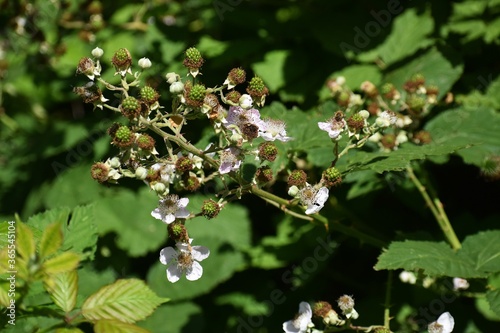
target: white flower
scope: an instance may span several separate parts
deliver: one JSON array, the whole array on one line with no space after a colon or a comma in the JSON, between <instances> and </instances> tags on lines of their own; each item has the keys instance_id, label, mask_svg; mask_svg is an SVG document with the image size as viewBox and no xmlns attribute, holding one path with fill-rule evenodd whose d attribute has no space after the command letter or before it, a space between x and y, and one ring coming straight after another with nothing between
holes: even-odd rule
<instances>
[{"instance_id":1,"label":"white flower","mask_svg":"<svg viewBox=\"0 0 500 333\"><path fill-rule=\"evenodd\" d=\"M166 247L161 250L159 259L161 263L168 266L166 270L167 279L173 283L177 282L184 273L186 274L186 279L190 281L198 280L203 275L203 269L199 262L207 258L210 253L209 249L203 246L192 246L186 243L176 243L177 250L171 247ZM193 241L190 238L190 243Z\"/></svg>"},{"instance_id":2,"label":"white flower","mask_svg":"<svg viewBox=\"0 0 500 333\"><path fill-rule=\"evenodd\" d=\"M454 319L449 312L444 312L446 313L441 314L439 318L434 322L428 325L428 329L429 333L450 333L453 331L454 325Z\"/></svg>"},{"instance_id":3,"label":"white flower","mask_svg":"<svg viewBox=\"0 0 500 333\"><path fill-rule=\"evenodd\" d=\"M318 122L318 126L321 130L326 131L331 139L340 139L340 135L344 130L346 126L346 123L344 119L338 120L334 117L332 118L326 122Z\"/></svg>"},{"instance_id":4,"label":"white flower","mask_svg":"<svg viewBox=\"0 0 500 333\"><path fill-rule=\"evenodd\" d=\"M467 280L462 278L455 277L454 279L453 277L453 286L454 284L453 290L457 291L458 290L462 289L464 290L469 288L469 284Z\"/></svg>"},{"instance_id":5,"label":"white flower","mask_svg":"<svg viewBox=\"0 0 500 333\"><path fill-rule=\"evenodd\" d=\"M319 212L323 208L325 203L328 199L329 195L329 190L325 187L321 187L318 191L312 186L306 183L306 187L300 190L299 195L300 200L303 204L307 206L305 213L307 215L313 214Z\"/></svg>"},{"instance_id":6,"label":"white flower","mask_svg":"<svg viewBox=\"0 0 500 333\"><path fill-rule=\"evenodd\" d=\"M159 201L159 206L151 212L151 215L157 219L161 220L165 223L169 224L175 221L176 218L187 218L190 214L185 208L189 202L189 198L183 198L179 199L178 195L172 194L167 196Z\"/></svg>"},{"instance_id":7,"label":"white flower","mask_svg":"<svg viewBox=\"0 0 500 333\"><path fill-rule=\"evenodd\" d=\"M301 302L299 305L299 312L295 318L295 319L287 321L288 322L283 323L283 330L287 333L304 333L310 328L314 326L312 322L312 310L310 306L307 302Z\"/></svg>"},{"instance_id":8,"label":"white flower","mask_svg":"<svg viewBox=\"0 0 500 333\"><path fill-rule=\"evenodd\" d=\"M417 280L415 273L407 271L402 271L399 275L400 280L404 283L415 284Z\"/></svg>"},{"instance_id":9,"label":"white flower","mask_svg":"<svg viewBox=\"0 0 500 333\"><path fill-rule=\"evenodd\" d=\"M142 69L146 69L151 67L152 64L149 58L144 57L140 59L139 58L138 64Z\"/></svg>"},{"instance_id":10,"label":"white flower","mask_svg":"<svg viewBox=\"0 0 500 333\"><path fill-rule=\"evenodd\" d=\"M231 147L224 150L220 153L220 161L221 163L219 169L220 174L225 174L230 172L231 171L238 170L241 164L241 159L239 159L240 150L236 148L232 147Z\"/></svg>"},{"instance_id":11,"label":"white flower","mask_svg":"<svg viewBox=\"0 0 500 333\"><path fill-rule=\"evenodd\" d=\"M284 142L290 141L292 138L287 136L286 129L286 125L283 121L279 120L269 119L263 120L263 126L262 131L260 135L264 140L269 141L273 141L278 140Z\"/></svg>"},{"instance_id":12,"label":"white flower","mask_svg":"<svg viewBox=\"0 0 500 333\"><path fill-rule=\"evenodd\" d=\"M378 117L375 122L380 127L388 127L391 125L395 124L397 120L397 117L393 112L389 111L383 111Z\"/></svg>"},{"instance_id":13,"label":"white flower","mask_svg":"<svg viewBox=\"0 0 500 333\"><path fill-rule=\"evenodd\" d=\"M156 163L150 167L154 172L159 171L160 175L160 181L166 185L173 183L176 175L175 172L175 166L171 164L165 163Z\"/></svg>"}]
</instances>

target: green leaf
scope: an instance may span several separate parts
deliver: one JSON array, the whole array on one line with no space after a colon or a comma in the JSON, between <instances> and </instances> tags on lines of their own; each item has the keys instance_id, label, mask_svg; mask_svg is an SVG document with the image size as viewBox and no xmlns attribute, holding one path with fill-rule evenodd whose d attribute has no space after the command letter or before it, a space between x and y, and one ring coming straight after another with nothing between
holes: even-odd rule
<instances>
[{"instance_id":1,"label":"green leaf","mask_svg":"<svg viewBox=\"0 0 500 333\"><path fill-rule=\"evenodd\" d=\"M487 299L490 306L490 308L499 318L500 316L500 289L495 289L497 290L488 291L486 294L486 299Z\"/></svg>"},{"instance_id":2,"label":"green leaf","mask_svg":"<svg viewBox=\"0 0 500 333\"><path fill-rule=\"evenodd\" d=\"M274 50L267 53L266 54L262 62L254 63L252 67L255 73L263 79L265 84L269 88L270 92L275 92L279 89L285 85L285 63L289 54L289 50Z\"/></svg>"},{"instance_id":3,"label":"green leaf","mask_svg":"<svg viewBox=\"0 0 500 333\"><path fill-rule=\"evenodd\" d=\"M347 170L355 171L360 170L372 170L378 173L389 171L404 171L411 161L425 159L430 156L437 156L446 155L467 147L466 143L459 143L451 141L436 143L420 146L409 143L401 145L397 150L389 152L374 152L356 151L345 156L344 160Z\"/></svg>"},{"instance_id":4,"label":"green leaf","mask_svg":"<svg viewBox=\"0 0 500 333\"><path fill-rule=\"evenodd\" d=\"M500 130L500 114L492 109L484 107L470 108L465 107L449 110L440 114L429 121L425 128L431 134L433 141L436 145L446 145L452 143L456 145L464 145L475 144L470 148L458 151L457 154L463 158L465 163L481 166L486 157L500 154Z\"/></svg>"},{"instance_id":5,"label":"green leaf","mask_svg":"<svg viewBox=\"0 0 500 333\"><path fill-rule=\"evenodd\" d=\"M78 289L78 274L75 269L72 271L58 274L49 279L45 282L46 288L55 304L59 307L66 313L68 313L73 310L76 304L77 295Z\"/></svg>"},{"instance_id":6,"label":"green leaf","mask_svg":"<svg viewBox=\"0 0 500 333\"><path fill-rule=\"evenodd\" d=\"M154 309L169 299L158 297L142 280L134 279L120 279L114 283L102 288L87 299L82 306L82 314L86 319L91 320L113 319L127 323L133 323L137 321L142 320L153 313Z\"/></svg>"},{"instance_id":7,"label":"green leaf","mask_svg":"<svg viewBox=\"0 0 500 333\"><path fill-rule=\"evenodd\" d=\"M48 225L44 230L41 239L39 243L39 253L41 260L55 253L61 246L63 242L63 237L61 229L61 223L55 222Z\"/></svg>"},{"instance_id":8,"label":"green leaf","mask_svg":"<svg viewBox=\"0 0 500 333\"><path fill-rule=\"evenodd\" d=\"M203 315L203 311L199 306L192 302L179 302L181 303L169 304L165 304L157 308L153 314L144 321L141 321L138 325L144 328L148 329L152 332L158 332L160 329L162 333L176 333L185 331L196 332L203 332L205 327L205 321Z\"/></svg>"},{"instance_id":9,"label":"green leaf","mask_svg":"<svg viewBox=\"0 0 500 333\"><path fill-rule=\"evenodd\" d=\"M96 206L95 212L100 234L104 234L113 231L117 232L117 246L122 249L128 252L130 256L136 257L144 255L150 251L157 250L160 245L166 240L166 225L162 222L152 217L151 212L158 204L158 199L157 195L144 185L137 193L124 188L120 189L114 189L108 192L106 197L100 199Z\"/></svg>"},{"instance_id":10,"label":"green leaf","mask_svg":"<svg viewBox=\"0 0 500 333\"><path fill-rule=\"evenodd\" d=\"M442 242L415 241L393 242L389 246L379 257L375 269L378 270L386 269L423 270L424 274L435 276L444 276L468 278L484 278L495 272L500 272L500 244L497 239L500 239L500 230L480 232L467 237L464 241L460 250L456 253L446 244Z\"/></svg>"},{"instance_id":11,"label":"green leaf","mask_svg":"<svg viewBox=\"0 0 500 333\"><path fill-rule=\"evenodd\" d=\"M117 320L97 320L94 326L94 332L97 333L148 333L151 332L147 330L133 324L129 323L122 322Z\"/></svg>"},{"instance_id":12,"label":"green leaf","mask_svg":"<svg viewBox=\"0 0 500 333\"><path fill-rule=\"evenodd\" d=\"M487 43L491 43L497 40L500 35L500 18L498 18L488 23L486 27L486 31L484 37L485 42Z\"/></svg>"},{"instance_id":13,"label":"green leaf","mask_svg":"<svg viewBox=\"0 0 500 333\"><path fill-rule=\"evenodd\" d=\"M434 29L434 23L431 16L427 13L424 13L419 16L416 9L409 9L404 12L395 18L391 33L381 45L367 53L362 53L358 56L358 60L365 62L371 62L379 58L388 66L413 54L418 50L430 46L434 41L427 37Z\"/></svg>"},{"instance_id":14,"label":"green leaf","mask_svg":"<svg viewBox=\"0 0 500 333\"><path fill-rule=\"evenodd\" d=\"M66 251L71 250L82 255L80 259L93 258L96 247L97 237L96 226L94 222L94 206L84 206L80 207L75 207L72 212L69 208L61 208L53 209L31 217L27 223L32 226L41 239L43 230L53 223L57 223L62 226L63 243L60 249Z\"/></svg>"},{"instance_id":15,"label":"green leaf","mask_svg":"<svg viewBox=\"0 0 500 333\"><path fill-rule=\"evenodd\" d=\"M20 256L26 260L26 261L30 260L35 253L35 248L36 248L34 236L32 231L30 227L26 224L22 222L15 222L16 232L16 249Z\"/></svg>"},{"instance_id":16,"label":"green leaf","mask_svg":"<svg viewBox=\"0 0 500 333\"><path fill-rule=\"evenodd\" d=\"M225 42L222 42L214 39L207 35L205 35L200 38L199 44L198 42L197 48L202 54L203 58L214 58L224 53L227 49L229 45Z\"/></svg>"},{"instance_id":17,"label":"green leaf","mask_svg":"<svg viewBox=\"0 0 500 333\"><path fill-rule=\"evenodd\" d=\"M46 260L43 264L43 268L44 272L48 275L53 275L61 273L68 272L77 268L80 261L80 256L73 252L64 252L50 259Z\"/></svg>"},{"instance_id":18,"label":"green leaf","mask_svg":"<svg viewBox=\"0 0 500 333\"><path fill-rule=\"evenodd\" d=\"M55 331L55 333L84 333L83 331L76 327L71 327L73 328L57 328Z\"/></svg>"},{"instance_id":19,"label":"green leaf","mask_svg":"<svg viewBox=\"0 0 500 333\"><path fill-rule=\"evenodd\" d=\"M423 55L387 74L384 79L384 82L391 82L397 87L402 87L405 82L410 79L412 75L419 73L423 74L426 81L426 85L434 85L439 88L438 99L442 98L451 88L455 82L459 79L463 71L463 65L457 61L455 65L442 55L443 54L435 48L433 48Z\"/></svg>"}]
</instances>

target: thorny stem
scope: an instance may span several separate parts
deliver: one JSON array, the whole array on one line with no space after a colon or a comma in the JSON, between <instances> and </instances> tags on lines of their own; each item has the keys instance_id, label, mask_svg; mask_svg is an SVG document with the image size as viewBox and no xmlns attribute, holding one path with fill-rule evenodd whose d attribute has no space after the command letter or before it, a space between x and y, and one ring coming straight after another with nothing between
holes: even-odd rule
<instances>
[{"instance_id":1,"label":"thorny stem","mask_svg":"<svg viewBox=\"0 0 500 333\"><path fill-rule=\"evenodd\" d=\"M461 244L457 237L444 209L442 204L438 197L432 192L433 197L432 199L424 185L423 185L415 174L412 167L408 165L407 172L411 180L415 185L425 201L427 205L430 209L444 234L447 240L455 251L461 248Z\"/></svg>"},{"instance_id":2,"label":"thorny stem","mask_svg":"<svg viewBox=\"0 0 500 333\"><path fill-rule=\"evenodd\" d=\"M349 226L333 221L333 228L340 232L353 237L361 241L374 246L381 248L387 244L385 242L377 238L359 231ZM290 206L290 201L277 196L264 190L257 187L257 186L253 186L249 189L251 193L260 197L267 201L273 201L280 205L280 209L284 210L283 209ZM302 219L309 220L315 220L319 222L328 227L329 225L329 220L325 217L319 214L310 215L310 216L299 214Z\"/></svg>"}]
</instances>

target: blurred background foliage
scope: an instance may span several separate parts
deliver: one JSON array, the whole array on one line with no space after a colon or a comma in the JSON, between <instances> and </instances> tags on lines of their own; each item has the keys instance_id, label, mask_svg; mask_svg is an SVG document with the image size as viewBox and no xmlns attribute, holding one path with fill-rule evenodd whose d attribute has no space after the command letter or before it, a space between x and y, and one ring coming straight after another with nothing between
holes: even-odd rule
<instances>
[{"instance_id":1,"label":"blurred background foliage","mask_svg":"<svg viewBox=\"0 0 500 333\"><path fill-rule=\"evenodd\" d=\"M114 81L111 56L118 48L127 47L135 60L148 56L154 64L146 73L148 83L160 91L162 105L169 106L169 92L163 75L174 70L184 76L183 50L195 45L204 55L203 82L208 86L221 85L230 69L239 66L262 77L270 89L268 113L296 107L323 119L332 115L336 108L328 98L325 81L335 75L344 74L351 89L357 90L361 82L368 79L377 85L390 81L399 86L416 72L422 72L428 81L440 87L440 98L449 100L434 109L428 128L438 142L483 143L452 156L439 158L423 163L421 169L440 196L459 237L498 226L499 181L484 174L485 160L500 157L500 88L498 51L500 40L500 0L440 1L303 0L247 1L240 0L64 1L0 1L0 215L9 220L17 212L24 220L47 209L90 205L100 237L95 260L81 267L81 278L92 291L121 277L138 277L146 280L159 295L173 299L141 325L155 332L279 332L282 323L293 316L300 301L333 300L344 294L355 295L360 325L381 323L387 272L375 272L372 268L381 250L322 227L294 219L254 197L245 197L238 203L231 204L213 221L196 218L186 223L192 237L213 251L204 265L205 272L201 281L170 284L158 259L158 250L166 245L166 227L149 216L158 200L144 185L125 180L118 186L102 186L92 181L89 171L92 163L116 154L105 131L118 117L85 104L71 90L86 83L83 77L74 75L78 61L98 45L103 51L104 77ZM393 172L381 174L368 170L349 175L324 213L332 219L368 231L387 241L397 239L442 239L436 223L404 173ZM392 302L393 326L400 332L414 332L416 322L426 317L420 311L447 292L395 283ZM493 332L500 317L472 299L460 298L445 306L456 319L456 332ZM310 175L317 174L327 161L321 139L304 134L310 145L301 147L309 153L304 163ZM194 143L201 139L205 123L199 121L185 127L185 136ZM199 207L203 199L214 196L209 187L190 197L190 207ZM465 115L454 123L455 132L444 131L453 108ZM314 259L321 249L329 256ZM329 244L334 250L327 253L323 244ZM285 183L279 182L275 186L283 191Z\"/></svg>"}]
</instances>

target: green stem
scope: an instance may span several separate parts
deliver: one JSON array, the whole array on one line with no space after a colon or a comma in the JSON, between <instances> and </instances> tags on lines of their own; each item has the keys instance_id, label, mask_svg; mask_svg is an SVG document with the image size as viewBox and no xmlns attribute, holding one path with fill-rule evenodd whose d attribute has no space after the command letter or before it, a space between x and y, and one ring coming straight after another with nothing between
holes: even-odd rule
<instances>
[{"instance_id":1,"label":"green stem","mask_svg":"<svg viewBox=\"0 0 500 333\"><path fill-rule=\"evenodd\" d=\"M391 296L392 283L393 275L393 271L389 269L388 274L386 288L385 302L384 307L384 327L390 330L390 321L391 317L390 316Z\"/></svg>"},{"instance_id":2,"label":"green stem","mask_svg":"<svg viewBox=\"0 0 500 333\"><path fill-rule=\"evenodd\" d=\"M415 174L412 167L410 166L407 167L407 172L411 180L415 185L429 208L434 216L445 236L447 240L455 251L461 248L461 244L457 237L444 209L442 204L438 197L434 194L432 199L424 185L423 185Z\"/></svg>"}]
</instances>

